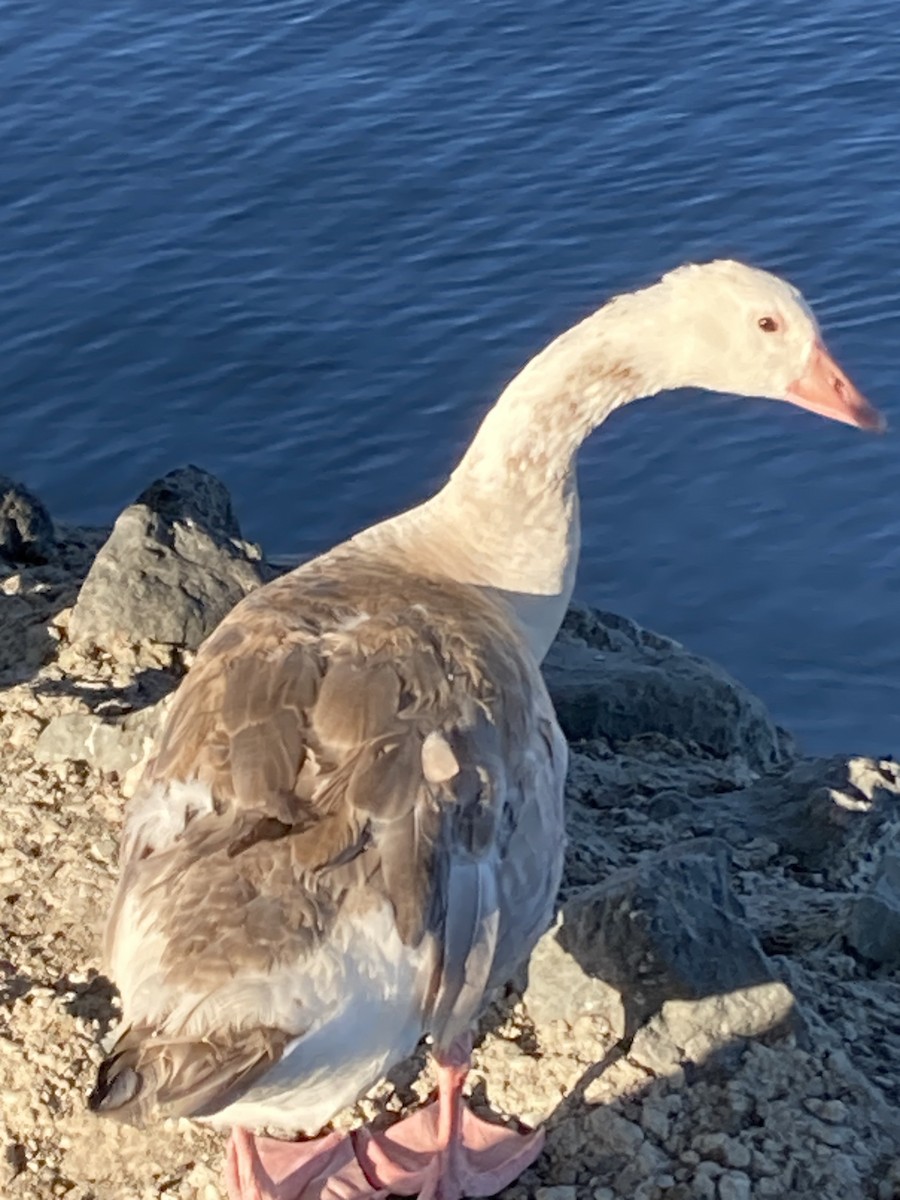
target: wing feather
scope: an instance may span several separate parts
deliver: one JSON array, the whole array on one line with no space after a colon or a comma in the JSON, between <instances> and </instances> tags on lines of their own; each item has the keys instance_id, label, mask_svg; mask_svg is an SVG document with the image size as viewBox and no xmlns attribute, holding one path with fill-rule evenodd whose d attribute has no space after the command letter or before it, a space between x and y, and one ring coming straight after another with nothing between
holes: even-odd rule
<instances>
[{"instance_id":1,"label":"wing feather","mask_svg":"<svg viewBox=\"0 0 900 1200\"><path fill-rule=\"evenodd\" d=\"M332 976L340 978L341 931L390 905L400 942L410 951L430 945L428 976L420 982L419 1033L461 1030L477 1013L492 977L502 923L501 875L521 786L515 782L523 740L532 755L550 752L526 704L545 697L536 664L521 650L503 609L470 590L358 564L344 575L333 561L328 579L305 567L246 598L206 643L175 698L167 724L126 819L120 887L109 923L109 959L123 995L126 1029L102 1071L95 1106L129 1118L155 1104L172 1113L196 1115L220 1108L281 1055L285 1045L328 1017L329 997L316 1012L314 987L303 967L334 944Z\"/></svg>"}]
</instances>

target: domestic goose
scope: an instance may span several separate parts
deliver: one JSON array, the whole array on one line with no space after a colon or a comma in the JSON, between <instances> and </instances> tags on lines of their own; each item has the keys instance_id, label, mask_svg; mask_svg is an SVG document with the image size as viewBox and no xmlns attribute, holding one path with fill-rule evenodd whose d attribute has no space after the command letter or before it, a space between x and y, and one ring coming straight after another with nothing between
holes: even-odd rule
<instances>
[{"instance_id":1,"label":"domestic goose","mask_svg":"<svg viewBox=\"0 0 900 1200\"><path fill-rule=\"evenodd\" d=\"M579 445L613 410L637 398L685 386L786 400L861 428L880 429L883 422L828 355L811 312L798 292L779 278L733 261L679 267L648 288L616 298L550 344L508 385L445 486L427 503L369 529L243 599L201 648L181 687L125 819L119 886L108 922L105 960L122 996L122 1026L89 1100L97 1114L137 1122L163 1115L193 1117L231 1131L224 1172L231 1200L371 1200L395 1193L443 1200L492 1195L512 1181L540 1152L543 1136L483 1121L462 1100L473 1031L487 996L525 961L551 916L562 868L567 750L538 668L569 602L580 543L575 461ZM384 1130L319 1131L429 1034L439 1080L436 1100ZM263 1126L304 1137L297 1141L254 1135Z\"/></svg>"}]
</instances>

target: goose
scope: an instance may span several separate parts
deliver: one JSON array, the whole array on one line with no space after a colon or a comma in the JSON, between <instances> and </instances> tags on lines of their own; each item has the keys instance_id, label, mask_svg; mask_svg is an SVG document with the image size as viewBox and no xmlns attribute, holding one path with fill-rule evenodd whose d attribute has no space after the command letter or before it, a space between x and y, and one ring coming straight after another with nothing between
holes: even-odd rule
<instances>
[{"instance_id":1,"label":"goose","mask_svg":"<svg viewBox=\"0 0 900 1200\"><path fill-rule=\"evenodd\" d=\"M224 1173L230 1200L379 1200L393 1193L444 1200L495 1195L540 1154L543 1130L514 1129L478 1118L462 1098L474 1031L488 996L524 963L551 918L562 869L567 749L539 669L570 600L580 546L575 458L580 444L614 410L635 399L683 386L784 400L866 430L885 424L828 354L812 312L798 291L778 277L731 260L680 266L649 287L616 297L548 345L507 385L444 487L425 503L366 530L242 599L202 646L182 683L124 819L119 881L106 928L106 965L122 996L122 1023L88 1102L95 1113L138 1124L161 1116L190 1117L230 1131ZM322 1129L429 1036L437 1075L437 1098L386 1128Z\"/></svg>"}]
</instances>

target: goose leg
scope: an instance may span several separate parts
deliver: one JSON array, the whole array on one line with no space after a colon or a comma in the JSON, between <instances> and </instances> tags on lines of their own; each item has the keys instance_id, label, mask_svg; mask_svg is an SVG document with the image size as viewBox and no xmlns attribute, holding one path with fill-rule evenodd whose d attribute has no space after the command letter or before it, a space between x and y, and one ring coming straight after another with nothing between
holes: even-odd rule
<instances>
[{"instance_id":1,"label":"goose leg","mask_svg":"<svg viewBox=\"0 0 900 1200\"><path fill-rule=\"evenodd\" d=\"M515 1180L540 1154L544 1140L543 1129L523 1135L504 1126L492 1124L477 1117L462 1100L462 1088L470 1066L471 1038L456 1041L444 1056L435 1055L438 1071L438 1099L385 1130L360 1129L352 1135L358 1160L370 1182L400 1196L418 1195L421 1200L461 1200L465 1197L491 1197Z\"/></svg>"},{"instance_id":2,"label":"goose leg","mask_svg":"<svg viewBox=\"0 0 900 1200\"><path fill-rule=\"evenodd\" d=\"M355 1157L353 1144L346 1134L333 1133L307 1142L294 1142L255 1136L240 1128L234 1128L226 1152L225 1175L229 1200L384 1200L389 1193L375 1187L368 1181Z\"/></svg>"}]
</instances>

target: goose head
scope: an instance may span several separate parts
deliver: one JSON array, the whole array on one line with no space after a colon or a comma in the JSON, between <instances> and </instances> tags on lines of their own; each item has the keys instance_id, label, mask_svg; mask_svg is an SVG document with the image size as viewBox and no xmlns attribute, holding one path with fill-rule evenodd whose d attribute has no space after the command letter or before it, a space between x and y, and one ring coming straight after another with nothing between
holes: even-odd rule
<instances>
[{"instance_id":1,"label":"goose head","mask_svg":"<svg viewBox=\"0 0 900 1200\"><path fill-rule=\"evenodd\" d=\"M784 400L826 417L865 429L881 431L887 426L881 414L868 403L826 350L816 319L800 292L780 277L735 261L720 260L702 264L688 264L668 273L656 286L665 305L672 360L680 384L733 394Z\"/></svg>"}]
</instances>

